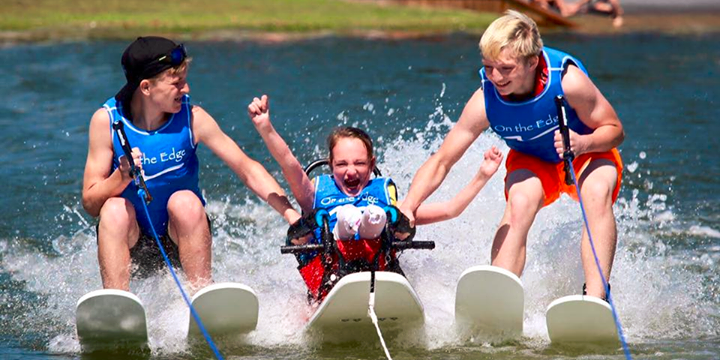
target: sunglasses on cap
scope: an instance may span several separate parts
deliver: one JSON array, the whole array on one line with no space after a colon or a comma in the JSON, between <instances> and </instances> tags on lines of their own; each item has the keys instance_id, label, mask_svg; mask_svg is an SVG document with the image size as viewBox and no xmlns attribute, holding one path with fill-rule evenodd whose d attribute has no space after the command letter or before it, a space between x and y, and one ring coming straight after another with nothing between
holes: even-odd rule
<instances>
[{"instance_id":1,"label":"sunglasses on cap","mask_svg":"<svg viewBox=\"0 0 720 360\"><path fill-rule=\"evenodd\" d=\"M180 44L168 53L162 56L148 64L149 65L156 63L165 63L170 65L174 67L180 65L184 61L187 56L187 52L184 44Z\"/></svg>"}]
</instances>

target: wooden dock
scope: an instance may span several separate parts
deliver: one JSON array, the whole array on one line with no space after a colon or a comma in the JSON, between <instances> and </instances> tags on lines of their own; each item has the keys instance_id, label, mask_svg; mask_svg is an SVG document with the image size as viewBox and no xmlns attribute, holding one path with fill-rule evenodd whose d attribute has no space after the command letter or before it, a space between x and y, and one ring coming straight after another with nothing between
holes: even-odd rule
<instances>
[{"instance_id":1,"label":"wooden dock","mask_svg":"<svg viewBox=\"0 0 720 360\"><path fill-rule=\"evenodd\" d=\"M389 2L415 6L434 7L457 8L466 9L484 12L501 13L509 9L517 10L526 14L532 18L540 27L557 27L576 28L577 24L551 10L544 9L534 3L530 3L525 0L390 0Z\"/></svg>"}]
</instances>

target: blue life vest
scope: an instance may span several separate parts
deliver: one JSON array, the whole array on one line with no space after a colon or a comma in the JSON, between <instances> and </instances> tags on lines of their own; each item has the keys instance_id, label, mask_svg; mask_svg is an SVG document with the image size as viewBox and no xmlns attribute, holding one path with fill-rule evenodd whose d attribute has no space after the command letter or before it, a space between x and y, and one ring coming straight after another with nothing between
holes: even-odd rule
<instances>
[{"instance_id":1,"label":"blue life vest","mask_svg":"<svg viewBox=\"0 0 720 360\"><path fill-rule=\"evenodd\" d=\"M373 178L357 196L348 196L340 190L331 175L320 175L315 178L315 191L313 209L325 209L330 215L329 227L332 231L337 221L336 211L338 207L348 204L351 204L363 210L367 205L375 205L383 208L389 205L394 205L394 200L390 194L389 187L393 183L391 179L382 177ZM315 236L312 242L316 243L320 243L320 229L315 229Z\"/></svg>"},{"instance_id":2,"label":"blue life vest","mask_svg":"<svg viewBox=\"0 0 720 360\"><path fill-rule=\"evenodd\" d=\"M168 220L167 203L172 194L181 190L189 190L196 194L204 205L205 201L200 192L198 181L199 165L191 127L191 107L188 95L183 95L181 109L178 113L172 114L166 123L154 131L145 131L134 126L123 114L123 104L110 97L103 106L110 116L113 148L113 158L112 171L119 167L120 157L124 155L120 142L112 128L112 123L119 121L123 122L128 142L133 148L137 146L143 154L142 166L148 190L153 198L148 207L153 226L160 237L166 233ZM137 193L137 186L132 181L120 195L131 202L135 208L137 220L142 232L147 235L151 235L148 219L144 212L142 202Z\"/></svg>"},{"instance_id":3,"label":"blue life vest","mask_svg":"<svg viewBox=\"0 0 720 360\"><path fill-rule=\"evenodd\" d=\"M502 137L510 148L539 158L547 162L556 163L561 161L554 145L554 131L559 128L557 108L555 102L555 97L564 93L562 87L562 74L570 64L575 65L587 75L586 69L579 60L563 52L545 47L542 52L549 71L548 81L542 93L532 99L522 102L511 102L503 99L486 75L484 66L480 71L485 102L486 114L491 128ZM586 126L578 117L574 109L568 106L566 110L568 127L579 134L588 134L594 130Z\"/></svg>"}]
</instances>

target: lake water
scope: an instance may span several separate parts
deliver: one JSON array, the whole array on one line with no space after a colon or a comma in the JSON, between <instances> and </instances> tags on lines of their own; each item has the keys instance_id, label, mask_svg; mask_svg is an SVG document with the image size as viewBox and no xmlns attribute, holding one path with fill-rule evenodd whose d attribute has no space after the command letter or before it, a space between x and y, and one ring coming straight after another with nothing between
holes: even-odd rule
<instances>
[{"instance_id":1,"label":"lake water","mask_svg":"<svg viewBox=\"0 0 720 360\"><path fill-rule=\"evenodd\" d=\"M620 37L545 36L545 44L568 51L583 60L597 84L622 118L628 136L620 148L625 162L624 185L614 211L618 222L619 244L611 280L614 298L632 353L636 359L720 359L720 161L717 156L720 112L720 41L717 36L680 37L640 34ZM94 219L85 214L80 203L88 124L92 113L125 83L119 63L125 42L72 42L5 46L0 48L0 91L5 99L0 105L0 182L2 205L0 217L0 358L47 359L109 358L81 356L74 328L75 303L83 294L102 287L96 258ZM273 121L303 163L324 156L324 139L332 127L343 124L367 128L379 151L379 168L396 181L404 195L416 170L438 146L479 83L477 38L461 35L420 40L388 41L330 38L284 43L220 42L187 42L193 62L189 79L193 101L207 109L250 156L263 162L278 179L282 177L247 117L246 106L254 95L271 94ZM578 351L550 346L544 320L545 307L555 298L580 292L583 280L578 248L582 221L577 204L566 197L540 213L530 233L525 273L526 305L523 340L497 346L463 341L453 332L454 290L459 274L470 266L489 263L491 239L504 209L502 168L460 218L418 229L417 239L436 240L436 250L408 252L402 256L405 272L426 306L425 338L414 341L391 341L388 345L394 359L622 359L622 352ZM261 302L258 327L239 345L224 348L226 358L255 359L383 359L379 343L320 347L307 342L301 330L310 313L293 257L278 253L287 227L272 210L247 191L234 174L206 149L201 148L201 182L214 223L214 280L243 282L255 288ZM131 283L131 290L146 303L152 359L211 358L209 350L187 348L185 341L188 311L172 279L166 274ZM480 136L430 201L448 199L472 177L482 159L482 151L492 145L505 146L490 132Z\"/></svg>"}]
</instances>

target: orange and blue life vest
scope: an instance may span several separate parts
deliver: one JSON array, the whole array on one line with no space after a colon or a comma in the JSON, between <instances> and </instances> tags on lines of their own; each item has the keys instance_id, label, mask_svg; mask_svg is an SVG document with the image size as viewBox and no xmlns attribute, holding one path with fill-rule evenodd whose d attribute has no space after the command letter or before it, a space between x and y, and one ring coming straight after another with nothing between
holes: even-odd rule
<instances>
[{"instance_id":1,"label":"orange and blue life vest","mask_svg":"<svg viewBox=\"0 0 720 360\"><path fill-rule=\"evenodd\" d=\"M548 72L548 78L543 90L532 98L521 102L512 102L502 97L488 78L483 67L479 73L482 80L482 85L485 101L485 110L491 129L500 135L510 148L539 158L547 162L556 163L562 161L556 151L554 144L554 132L559 128L557 108L555 102L555 96L564 94L562 87L562 77L568 66L575 65L587 75L587 71L579 60L568 54L557 50L545 47L542 53ZM581 121L574 110L570 107L566 107L568 127L579 134L588 134L594 131Z\"/></svg>"}]
</instances>

